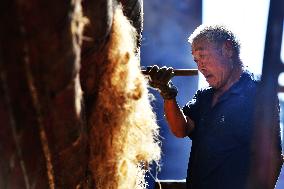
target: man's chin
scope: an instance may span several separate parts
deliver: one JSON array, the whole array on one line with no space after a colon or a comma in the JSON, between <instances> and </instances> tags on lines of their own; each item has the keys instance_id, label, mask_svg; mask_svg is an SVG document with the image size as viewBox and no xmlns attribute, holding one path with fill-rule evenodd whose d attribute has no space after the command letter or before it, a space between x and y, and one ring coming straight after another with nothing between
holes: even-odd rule
<instances>
[{"instance_id":1,"label":"man's chin","mask_svg":"<svg viewBox=\"0 0 284 189\"><path fill-rule=\"evenodd\" d=\"M214 89L218 89L218 86L214 84L210 83L208 83L210 87L212 87Z\"/></svg>"}]
</instances>

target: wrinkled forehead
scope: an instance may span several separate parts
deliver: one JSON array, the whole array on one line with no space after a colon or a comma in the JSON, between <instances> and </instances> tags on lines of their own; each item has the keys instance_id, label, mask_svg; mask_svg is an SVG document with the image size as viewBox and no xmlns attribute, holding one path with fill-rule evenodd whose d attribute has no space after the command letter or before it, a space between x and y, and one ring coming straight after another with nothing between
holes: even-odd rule
<instances>
[{"instance_id":1,"label":"wrinkled forehead","mask_svg":"<svg viewBox=\"0 0 284 189\"><path fill-rule=\"evenodd\" d=\"M192 50L191 48L192 53L196 53L197 52L210 50L218 48L217 47L217 45L213 43L206 40L197 40L193 42L192 45Z\"/></svg>"}]
</instances>

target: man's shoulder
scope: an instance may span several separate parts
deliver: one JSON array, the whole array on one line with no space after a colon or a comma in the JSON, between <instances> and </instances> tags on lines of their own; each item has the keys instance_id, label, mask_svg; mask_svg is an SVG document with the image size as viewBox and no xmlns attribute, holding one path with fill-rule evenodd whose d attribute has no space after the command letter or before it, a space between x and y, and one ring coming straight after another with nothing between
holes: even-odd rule
<instances>
[{"instance_id":1,"label":"man's shoulder","mask_svg":"<svg viewBox=\"0 0 284 189\"><path fill-rule=\"evenodd\" d=\"M215 90L211 87L204 87L206 88L201 88L197 90L196 95L198 97L204 97L212 95L212 94L214 91Z\"/></svg>"},{"instance_id":2,"label":"man's shoulder","mask_svg":"<svg viewBox=\"0 0 284 189\"><path fill-rule=\"evenodd\" d=\"M245 78L255 82L259 82L261 78L261 75L255 73L250 71L251 70L244 70L241 76L241 77L245 77Z\"/></svg>"},{"instance_id":3,"label":"man's shoulder","mask_svg":"<svg viewBox=\"0 0 284 189\"><path fill-rule=\"evenodd\" d=\"M256 89L259 84L260 84L261 76L253 73L254 72L252 72L245 70L247 71L244 71L241 77L241 80L242 78L243 82L241 82L243 86L243 87L247 87L249 89Z\"/></svg>"}]
</instances>

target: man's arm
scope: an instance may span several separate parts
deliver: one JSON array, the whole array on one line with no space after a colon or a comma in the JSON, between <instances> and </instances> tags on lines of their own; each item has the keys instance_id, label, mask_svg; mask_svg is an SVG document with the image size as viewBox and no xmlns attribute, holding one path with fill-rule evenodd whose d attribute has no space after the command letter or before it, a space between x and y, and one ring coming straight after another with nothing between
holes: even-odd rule
<instances>
[{"instance_id":1,"label":"man's arm","mask_svg":"<svg viewBox=\"0 0 284 189\"><path fill-rule=\"evenodd\" d=\"M188 117L184 115L177 102L175 98L173 99L164 100L164 110L166 118L168 122L169 127L171 131L175 136L180 138L188 136L194 129L195 126L193 121Z\"/></svg>"},{"instance_id":2,"label":"man's arm","mask_svg":"<svg viewBox=\"0 0 284 189\"><path fill-rule=\"evenodd\" d=\"M175 98L176 97L178 92L176 87L172 84L171 80L170 80L173 76L174 75L173 68L169 67L170 68L164 67L160 68L156 65L155 65L151 67L147 67L147 72L150 77L149 80L150 87L151 86L159 91L161 95L164 100L164 109L165 115L169 125L170 129L175 136L181 138L187 136L193 131L194 127L194 122L190 119L184 115L182 111L178 105Z\"/></svg>"}]
</instances>

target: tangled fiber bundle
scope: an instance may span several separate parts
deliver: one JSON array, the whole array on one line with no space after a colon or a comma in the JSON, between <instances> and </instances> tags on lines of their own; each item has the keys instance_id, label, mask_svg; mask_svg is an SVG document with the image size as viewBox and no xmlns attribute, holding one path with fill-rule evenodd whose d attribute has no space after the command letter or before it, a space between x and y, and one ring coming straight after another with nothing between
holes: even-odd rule
<instances>
[{"instance_id":1,"label":"tangled fiber bundle","mask_svg":"<svg viewBox=\"0 0 284 189\"><path fill-rule=\"evenodd\" d=\"M156 118L150 105L146 81L140 70L139 59L135 54L136 43L136 34L135 30L124 15L119 5L114 14L113 23L107 50L107 60L105 65L102 65L104 73L100 79L97 101L94 107L90 120L92 127L90 136L91 150L91 157L90 164L97 189L124 189L145 188L146 184L144 178L147 166L149 163L158 161L160 157L160 149L158 137L158 127L156 123Z\"/></svg>"}]
</instances>

